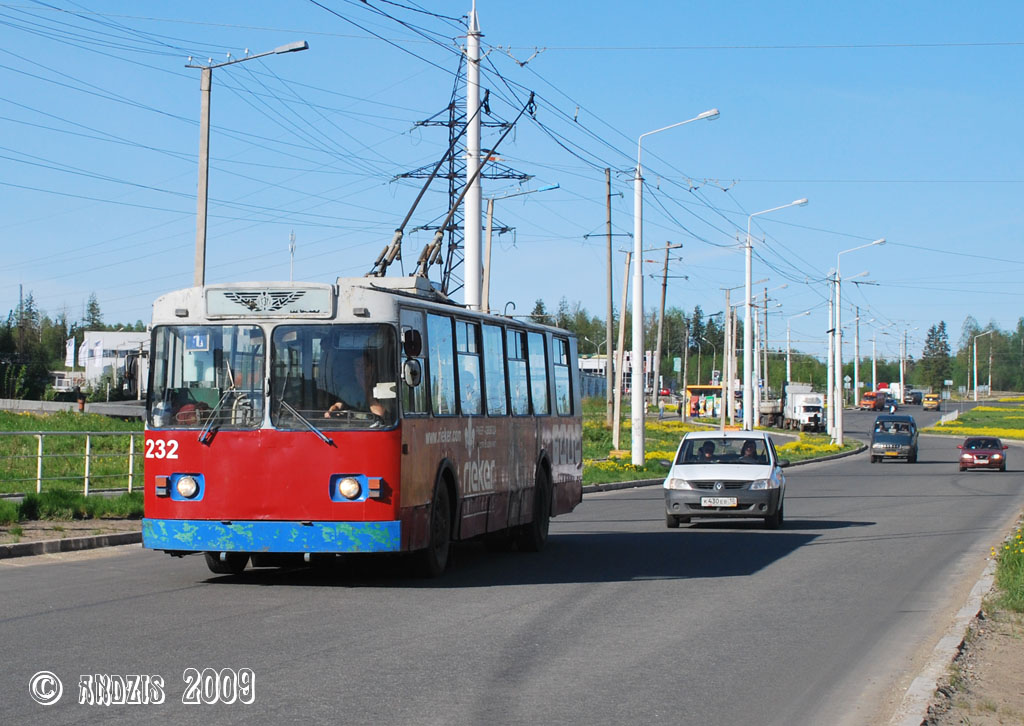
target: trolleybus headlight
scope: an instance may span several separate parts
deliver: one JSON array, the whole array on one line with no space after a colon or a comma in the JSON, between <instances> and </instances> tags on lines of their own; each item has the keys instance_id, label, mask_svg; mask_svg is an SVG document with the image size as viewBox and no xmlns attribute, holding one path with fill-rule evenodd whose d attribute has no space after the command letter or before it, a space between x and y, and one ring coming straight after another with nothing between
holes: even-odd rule
<instances>
[{"instance_id":1,"label":"trolleybus headlight","mask_svg":"<svg viewBox=\"0 0 1024 726\"><path fill-rule=\"evenodd\" d=\"M338 480L338 492L344 497L350 500L355 500L361 495L361 487L360 483L356 478L350 477L346 477Z\"/></svg>"},{"instance_id":2,"label":"trolleybus headlight","mask_svg":"<svg viewBox=\"0 0 1024 726\"><path fill-rule=\"evenodd\" d=\"M199 491L199 485L194 477L187 475L179 478L176 483L176 491L182 498L190 499L196 496Z\"/></svg>"}]
</instances>

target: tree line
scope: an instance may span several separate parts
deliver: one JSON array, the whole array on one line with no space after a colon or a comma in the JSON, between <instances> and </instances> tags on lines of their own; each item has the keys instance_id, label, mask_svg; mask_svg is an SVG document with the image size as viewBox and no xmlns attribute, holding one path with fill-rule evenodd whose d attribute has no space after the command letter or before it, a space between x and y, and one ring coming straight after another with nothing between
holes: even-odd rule
<instances>
[{"instance_id":1,"label":"tree line","mask_svg":"<svg viewBox=\"0 0 1024 726\"><path fill-rule=\"evenodd\" d=\"M963 324L956 350L951 349L946 322L941 321L928 328L923 347L917 355L907 350L904 360L904 379L909 386L942 391L945 380L952 380L954 393L960 385L973 390L974 344L977 338L978 384L987 385L990 374L992 390L1024 391L1024 316L1018 320L1015 330L1003 331L993 323L983 327L969 315ZM677 307L665 308L660 369L664 384L679 391L682 386L682 371L674 371L674 358L688 357L687 383L711 383L712 370L721 370L724 350L724 329L721 313L707 315L698 304L690 313ZM540 298L528 317L534 321L567 329L577 336L580 356L604 355L606 347L605 318L591 314L579 303L570 303L563 296L553 313ZM792 380L810 383L820 390L826 387L827 367L825 360L793 350L791 357ZM785 378L786 351L784 346L769 345L768 384L771 390L780 391ZM878 382L900 381L899 356L874 360ZM655 350L659 313L651 311L644 314L645 350ZM627 310L624 316L613 315L613 349L617 342L620 321L625 324L625 348L630 350L632 317ZM871 386L872 357L863 355L864 346L862 341L859 380ZM841 375L854 379L853 360L846 360ZM740 318L735 340L742 341L743 322ZM742 343L738 347L738 369L742 371Z\"/></svg>"},{"instance_id":2,"label":"tree line","mask_svg":"<svg viewBox=\"0 0 1024 726\"><path fill-rule=\"evenodd\" d=\"M76 352L83 342L85 331L119 330L130 331L145 331L145 325L140 319L133 324L105 324L95 293L89 296L81 319L73 320L65 308L52 317L39 308L31 291L7 316L0 328L0 398L42 399L49 382L50 370L67 370L65 363L66 341L74 336Z\"/></svg>"}]
</instances>

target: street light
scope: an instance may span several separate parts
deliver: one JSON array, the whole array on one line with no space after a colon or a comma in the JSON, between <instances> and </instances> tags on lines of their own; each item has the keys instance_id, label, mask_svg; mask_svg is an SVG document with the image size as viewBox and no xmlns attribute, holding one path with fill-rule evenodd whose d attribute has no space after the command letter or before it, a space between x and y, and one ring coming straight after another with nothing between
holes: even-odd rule
<instances>
[{"instance_id":1,"label":"street light","mask_svg":"<svg viewBox=\"0 0 1024 726\"><path fill-rule=\"evenodd\" d=\"M748 215L748 225L745 250L745 307L744 330L744 378L743 401L743 429L748 430L753 430L753 406L752 375L753 366L752 353L752 340L751 310L752 304L752 257L751 224L753 217L758 216L793 206L805 206L808 202L808 198L801 198L790 203Z\"/></svg>"},{"instance_id":2,"label":"street light","mask_svg":"<svg viewBox=\"0 0 1024 726\"><path fill-rule=\"evenodd\" d=\"M201 109L199 155L199 170L197 192L196 246L194 268L194 286L199 287L204 286L205 272L206 225L208 200L209 131L210 117L210 94L213 69L271 55L302 51L308 49L308 43L304 41L296 41L262 53L229 60L222 63L205 65L193 64L190 56L186 68L201 68Z\"/></svg>"},{"instance_id":3,"label":"street light","mask_svg":"<svg viewBox=\"0 0 1024 726\"><path fill-rule=\"evenodd\" d=\"M720 288L725 291L726 299L725 321L726 337L723 356L724 398L727 403L727 413L723 414L721 426L724 431L725 417L729 419L730 425L735 423L735 397L733 387L736 365L735 359L736 353L735 308L745 303L731 303L730 298L730 292L744 287L746 283L728 288ZM763 278L751 284L756 285L766 282L770 278Z\"/></svg>"},{"instance_id":4,"label":"street light","mask_svg":"<svg viewBox=\"0 0 1024 726\"><path fill-rule=\"evenodd\" d=\"M712 372L712 376L715 369L715 365L717 358L717 346L710 340L705 337L700 338L705 342L712 346L713 350Z\"/></svg>"},{"instance_id":5,"label":"street light","mask_svg":"<svg viewBox=\"0 0 1024 726\"><path fill-rule=\"evenodd\" d=\"M643 138L670 129L700 120L709 120L719 118L719 109L710 109L693 118L642 134L638 138L637 163L634 184L634 254L632 319L632 352L633 362L631 380L632 462L633 466L642 466L644 462L644 427L645 403L643 373L644 350L643 337L642 205L642 186L643 182L641 160Z\"/></svg>"},{"instance_id":6,"label":"street light","mask_svg":"<svg viewBox=\"0 0 1024 726\"><path fill-rule=\"evenodd\" d=\"M791 328L790 324L792 319L808 315L810 314L811 310L807 310L787 318L787 345L786 368L786 380L787 384L792 381L791 364Z\"/></svg>"},{"instance_id":7,"label":"street light","mask_svg":"<svg viewBox=\"0 0 1024 726\"><path fill-rule=\"evenodd\" d=\"M560 185L556 183L532 190L519 191L502 196L487 198L487 213L484 270L481 295L483 313L489 313L489 290L491 271L491 244L494 201L535 193L558 189Z\"/></svg>"},{"instance_id":8,"label":"street light","mask_svg":"<svg viewBox=\"0 0 1024 726\"><path fill-rule=\"evenodd\" d=\"M586 336L583 336L586 341L591 343L595 345L595 355L600 355L600 346L606 344L606 341L595 341Z\"/></svg>"},{"instance_id":9,"label":"street light","mask_svg":"<svg viewBox=\"0 0 1024 726\"><path fill-rule=\"evenodd\" d=\"M995 329L974 335L973 348L973 366L974 388L974 401L978 402L978 384L977 361L977 339L995 332ZM989 393L991 395L991 364L990 366Z\"/></svg>"},{"instance_id":10,"label":"street light","mask_svg":"<svg viewBox=\"0 0 1024 726\"><path fill-rule=\"evenodd\" d=\"M835 399L836 406L834 422L834 434L837 445L843 446L843 414L844 404L843 395L842 357L841 302L841 285L840 258L844 254L873 246L885 244L885 238L881 238L868 243L849 249L837 252L835 310L835 364L834 383L836 388ZM903 395L902 389L899 395Z\"/></svg>"}]
</instances>

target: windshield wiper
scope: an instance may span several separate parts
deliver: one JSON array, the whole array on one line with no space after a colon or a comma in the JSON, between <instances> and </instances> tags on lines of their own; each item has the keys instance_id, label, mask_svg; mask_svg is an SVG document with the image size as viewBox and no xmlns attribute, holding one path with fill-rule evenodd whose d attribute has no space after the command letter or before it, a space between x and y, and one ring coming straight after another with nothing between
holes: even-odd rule
<instances>
[{"instance_id":1,"label":"windshield wiper","mask_svg":"<svg viewBox=\"0 0 1024 726\"><path fill-rule=\"evenodd\" d=\"M330 439L320 430L312 424L309 420L282 398L278 398L278 402L283 408L297 419L306 427L326 444L330 446L335 446L334 442Z\"/></svg>"},{"instance_id":2,"label":"windshield wiper","mask_svg":"<svg viewBox=\"0 0 1024 726\"><path fill-rule=\"evenodd\" d=\"M214 424L217 419L217 415L229 396L236 393L233 384L229 389L225 390L217 404L211 411L206 424L199 435L198 440L200 443L207 444L212 440L212 434L216 432Z\"/></svg>"}]
</instances>

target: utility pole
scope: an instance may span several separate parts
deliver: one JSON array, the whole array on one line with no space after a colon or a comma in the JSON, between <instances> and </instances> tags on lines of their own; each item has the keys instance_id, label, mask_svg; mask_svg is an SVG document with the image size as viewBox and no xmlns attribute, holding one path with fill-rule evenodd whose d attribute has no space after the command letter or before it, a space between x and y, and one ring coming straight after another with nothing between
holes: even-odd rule
<instances>
[{"instance_id":1,"label":"utility pole","mask_svg":"<svg viewBox=\"0 0 1024 726\"><path fill-rule=\"evenodd\" d=\"M627 250L625 260L625 267L622 297L622 304L619 323L618 344L616 352L615 372L616 376L615 387L614 413L612 434L613 440L613 449L620 450L621 408L624 354L625 314L629 284L631 253Z\"/></svg>"},{"instance_id":2,"label":"utility pole","mask_svg":"<svg viewBox=\"0 0 1024 726\"><path fill-rule=\"evenodd\" d=\"M606 372L606 424L611 426L615 412L613 397L614 374L622 375L616 367L613 371L612 363L613 311L613 277L612 266L613 262L611 208L611 179L610 168L606 168L605 172L607 193L606 198L607 256L607 300L606 323L606 360L605 364Z\"/></svg>"},{"instance_id":3,"label":"utility pole","mask_svg":"<svg viewBox=\"0 0 1024 726\"><path fill-rule=\"evenodd\" d=\"M652 387L654 391L654 401L656 407L660 400L660 368L663 328L665 306L667 286L667 275L670 250L681 248L682 244L676 244L666 243L665 250L665 258L663 270L663 277L656 347L654 354L653 367L653 380Z\"/></svg>"},{"instance_id":4,"label":"utility pole","mask_svg":"<svg viewBox=\"0 0 1024 726\"><path fill-rule=\"evenodd\" d=\"M736 425L736 400L734 384L738 374L737 348L738 312L734 309L729 312L731 317L730 332L731 336L729 344L730 352L730 362L728 371L729 381L730 398L728 404L730 425Z\"/></svg>"},{"instance_id":5,"label":"utility pole","mask_svg":"<svg viewBox=\"0 0 1024 726\"><path fill-rule=\"evenodd\" d=\"M834 314L833 310L834 302L834 296L831 290L829 291L828 314L828 332L827 383L826 403L827 407L826 425L827 433L833 434L834 428L835 401L834 370Z\"/></svg>"},{"instance_id":6,"label":"utility pole","mask_svg":"<svg viewBox=\"0 0 1024 726\"><path fill-rule=\"evenodd\" d=\"M860 398L859 390L860 386L859 371L860 354L859 343L859 306L855 306L855 332L854 343L853 392L853 399L852 404L855 409L858 405ZM906 395L902 391L900 395Z\"/></svg>"},{"instance_id":7,"label":"utility pole","mask_svg":"<svg viewBox=\"0 0 1024 726\"><path fill-rule=\"evenodd\" d=\"M682 353L683 362L682 365L682 380L683 400L680 405L683 407L683 413L681 417L685 420L689 414L689 396L687 395L688 377L689 345L689 320L684 316L684 327Z\"/></svg>"},{"instance_id":8,"label":"utility pole","mask_svg":"<svg viewBox=\"0 0 1024 726\"><path fill-rule=\"evenodd\" d=\"M725 310L723 318L723 361L721 382L723 395L720 405L720 430L724 431L728 414L727 410L732 399L732 381L730 373L731 359L732 352L730 343L732 323L730 301L730 289L725 289Z\"/></svg>"},{"instance_id":9,"label":"utility pole","mask_svg":"<svg viewBox=\"0 0 1024 726\"><path fill-rule=\"evenodd\" d=\"M877 365L876 342L876 333L873 333L872 342L872 390L877 390Z\"/></svg>"},{"instance_id":10,"label":"utility pole","mask_svg":"<svg viewBox=\"0 0 1024 726\"><path fill-rule=\"evenodd\" d=\"M907 331L904 329L900 351L900 363L899 367L900 379L900 395L902 396L903 392L905 375L904 371L907 346Z\"/></svg>"},{"instance_id":11,"label":"utility pole","mask_svg":"<svg viewBox=\"0 0 1024 726\"><path fill-rule=\"evenodd\" d=\"M469 187L464 200L464 305L473 310L480 310L482 281L481 250L481 211L482 195L478 170L480 163L480 119L477 111L480 102L479 73L481 34L474 0L469 18L466 47L467 67L466 98L466 115L468 120L466 135L466 183Z\"/></svg>"},{"instance_id":12,"label":"utility pole","mask_svg":"<svg viewBox=\"0 0 1024 726\"><path fill-rule=\"evenodd\" d=\"M763 335L764 340L762 374L763 380L764 400L769 400L769 382L768 359L768 344L769 340L768 333L768 301L767 288L764 288Z\"/></svg>"}]
</instances>

